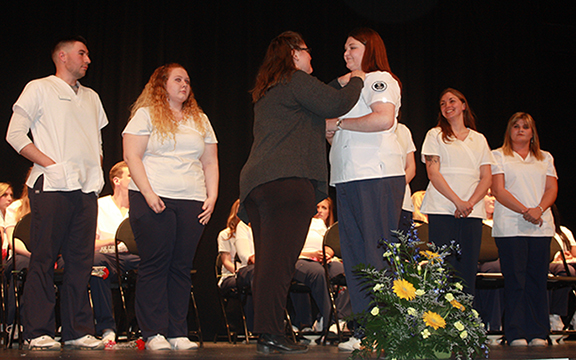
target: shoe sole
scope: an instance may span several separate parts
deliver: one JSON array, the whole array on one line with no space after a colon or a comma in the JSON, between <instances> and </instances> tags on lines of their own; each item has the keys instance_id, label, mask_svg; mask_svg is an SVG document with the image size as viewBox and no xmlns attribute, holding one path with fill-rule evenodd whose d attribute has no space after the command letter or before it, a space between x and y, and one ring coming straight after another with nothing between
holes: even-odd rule
<instances>
[{"instance_id":1,"label":"shoe sole","mask_svg":"<svg viewBox=\"0 0 576 360\"><path fill-rule=\"evenodd\" d=\"M65 344L64 347L65 349L74 350L103 350L105 347L105 345L103 344L98 345L94 347L84 346L79 345Z\"/></svg>"},{"instance_id":2,"label":"shoe sole","mask_svg":"<svg viewBox=\"0 0 576 360\"><path fill-rule=\"evenodd\" d=\"M61 349L61 347L57 346L52 346L48 347L44 346L45 347L39 346L34 346L32 347L28 347L28 350L33 351L60 351Z\"/></svg>"}]
</instances>

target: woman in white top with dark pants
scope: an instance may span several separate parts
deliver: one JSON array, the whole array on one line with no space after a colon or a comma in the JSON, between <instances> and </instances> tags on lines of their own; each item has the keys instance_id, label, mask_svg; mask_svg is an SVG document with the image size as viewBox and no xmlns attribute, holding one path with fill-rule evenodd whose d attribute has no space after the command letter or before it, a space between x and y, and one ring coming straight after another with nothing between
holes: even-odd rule
<instances>
[{"instance_id":1,"label":"woman in white top with dark pants","mask_svg":"<svg viewBox=\"0 0 576 360\"><path fill-rule=\"evenodd\" d=\"M398 123L397 119L401 103L401 92L400 83L390 69L384 44L378 33L371 29L361 28L350 33L345 45L344 59L349 70L364 70L367 74L359 101L348 113L338 119L328 119L326 123L327 139L332 145L330 156L331 169L330 184L336 187L341 248L353 313L357 314L367 310L371 300L364 288L362 279L354 274L354 269L358 264L372 265L381 270L387 265L383 257L384 250L379 241L397 241L391 231L398 228L406 183L403 157L404 152L397 139L395 131ZM357 326L352 346L342 350L351 351L364 335ZM345 75L330 84L337 87L345 85L350 75Z\"/></svg>"},{"instance_id":2,"label":"woman in white top with dark pants","mask_svg":"<svg viewBox=\"0 0 576 360\"><path fill-rule=\"evenodd\" d=\"M483 200L491 183L491 165L494 161L485 137L475 130L475 118L462 92L449 88L442 92L440 98L440 111L438 117L438 125L430 130L427 134L422 147L422 159L426 164L427 173L430 181L421 208L421 212L428 215L429 223L429 240L440 246L454 241L460 245L461 256L453 255L447 259L455 267L456 275L464 280L465 291L474 295L475 281L482 234L482 219L486 217Z\"/></svg>"},{"instance_id":3,"label":"woman in white top with dark pants","mask_svg":"<svg viewBox=\"0 0 576 360\"><path fill-rule=\"evenodd\" d=\"M493 152L496 162L492 171L493 175L492 191L496 198L492 233L498 247L502 272L505 279L505 306L504 331L508 343L513 346L546 346L549 329L547 283L550 255L550 242L555 233L554 222L550 208L554 204L557 194L557 176L552 157L548 152L540 150L539 140L533 118L528 113L518 112L513 115L508 123L503 146Z\"/></svg>"}]
</instances>

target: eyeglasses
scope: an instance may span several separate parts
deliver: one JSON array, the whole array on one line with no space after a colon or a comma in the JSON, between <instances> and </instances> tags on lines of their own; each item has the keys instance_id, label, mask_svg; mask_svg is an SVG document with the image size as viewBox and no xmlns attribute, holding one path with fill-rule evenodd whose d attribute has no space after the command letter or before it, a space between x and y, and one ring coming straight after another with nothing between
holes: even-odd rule
<instances>
[{"instance_id":1,"label":"eyeglasses","mask_svg":"<svg viewBox=\"0 0 576 360\"><path fill-rule=\"evenodd\" d=\"M295 50L304 51L309 52L307 53L311 54L311 49L309 48L295 47Z\"/></svg>"}]
</instances>

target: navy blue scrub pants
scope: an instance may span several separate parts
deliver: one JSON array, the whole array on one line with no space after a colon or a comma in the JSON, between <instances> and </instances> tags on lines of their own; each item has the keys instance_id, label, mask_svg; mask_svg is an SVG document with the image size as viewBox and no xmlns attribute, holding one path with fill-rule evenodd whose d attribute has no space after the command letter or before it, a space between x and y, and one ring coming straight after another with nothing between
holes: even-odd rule
<instances>
[{"instance_id":1,"label":"navy blue scrub pants","mask_svg":"<svg viewBox=\"0 0 576 360\"><path fill-rule=\"evenodd\" d=\"M439 246L450 244L453 240L460 245L461 255L457 256L456 254L450 255L447 259L449 263L453 266L456 276L463 280L464 291L473 295L475 294L475 287L477 270L482 236L482 219L478 218L455 218L454 215L447 215L429 214L429 240Z\"/></svg>"},{"instance_id":2,"label":"navy blue scrub pants","mask_svg":"<svg viewBox=\"0 0 576 360\"><path fill-rule=\"evenodd\" d=\"M380 270L389 267L383 256L385 250L380 243L381 240L394 243L399 240L390 232L398 228L402 204L406 185L404 176L375 179L363 180L336 184L341 249L353 315L368 310L371 299L365 289L364 280L355 274L354 268L360 264L371 265Z\"/></svg>"},{"instance_id":3,"label":"navy blue scrub pants","mask_svg":"<svg viewBox=\"0 0 576 360\"><path fill-rule=\"evenodd\" d=\"M29 195L32 215L30 232L31 238L30 248L31 256L23 297L23 317L24 335L26 339L33 339L43 335L55 336L55 295L53 278L55 264L59 253L66 263L62 287L60 287L62 334L62 341L76 339L88 334L94 334L93 316L88 294L88 284L92 268L97 214L97 198L95 193L84 193L79 190L66 192L43 192L43 176L36 181L33 189L29 189Z\"/></svg>"},{"instance_id":4,"label":"navy blue scrub pants","mask_svg":"<svg viewBox=\"0 0 576 360\"><path fill-rule=\"evenodd\" d=\"M504 290L505 294L504 331L506 338L509 343L517 339L526 339L529 343L533 338L547 339L550 328L547 286L547 280L550 256L550 237L497 237L495 239L499 254L501 267L505 282Z\"/></svg>"},{"instance_id":5,"label":"navy blue scrub pants","mask_svg":"<svg viewBox=\"0 0 576 360\"><path fill-rule=\"evenodd\" d=\"M135 298L135 312L144 339L160 334L168 338L188 337L187 316L189 306L191 286L191 273L195 252L204 228L197 218L202 211L202 202L190 200L161 199L167 208L157 215L148 205L140 192L130 190L130 221L141 260L139 264Z\"/></svg>"}]
</instances>

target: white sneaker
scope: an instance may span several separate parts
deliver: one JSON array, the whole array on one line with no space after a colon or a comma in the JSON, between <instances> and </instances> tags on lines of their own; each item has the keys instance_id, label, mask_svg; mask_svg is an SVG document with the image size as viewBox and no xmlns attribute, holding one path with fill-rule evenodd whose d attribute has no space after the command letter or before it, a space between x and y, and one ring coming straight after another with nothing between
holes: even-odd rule
<instances>
[{"instance_id":1,"label":"white sneaker","mask_svg":"<svg viewBox=\"0 0 576 360\"><path fill-rule=\"evenodd\" d=\"M104 349L105 345L102 341L97 339L91 335L86 335L76 339L64 341L64 346L69 349L92 350L100 350Z\"/></svg>"},{"instance_id":2,"label":"white sneaker","mask_svg":"<svg viewBox=\"0 0 576 360\"><path fill-rule=\"evenodd\" d=\"M197 349L198 347L197 343L191 341L186 337L178 337L176 338L169 338L168 341L171 346L172 350L190 350Z\"/></svg>"},{"instance_id":3,"label":"white sneaker","mask_svg":"<svg viewBox=\"0 0 576 360\"><path fill-rule=\"evenodd\" d=\"M550 325L550 329L553 331L562 331L564 327L564 325L560 316L561 315L555 314L550 314L549 317Z\"/></svg>"},{"instance_id":4,"label":"white sneaker","mask_svg":"<svg viewBox=\"0 0 576 360\"><path fill-rule=\"evenodd\" d=\"M169 343L163 335L159 334L156 335L148 338L146 342L146 349L151 350L170 350L172 347L170 343Z\"/></svg>"},{"instance_id":5,"label":"white sneaker","mask_svg":"<svg viewBox=\"0 0 576 360\"><path fill-rule=\"evenodd\" d=\"M526 339L516 339L509 343L509 346L515 347L518 346L528 346Z\"/></svg>"},{"instance_id":6,"label":"white sneaker","mask_svg":"<svg viewBox=\"0 0 576 360\"><path fill-rule=\"evenodd\" d=\"M323 330L323 317L319 318L321 319L315 321L312 328L316 332L322 332Z\"/></svg>"},{"instance_id":7,"label":"white sneaker","mask_svg":"<svg viewBox=\"0 0 576 360\"><path fill-rule=\"evenodd\" d=\"M33 339L29 341L28 348L30 350L50 350L59 351L61 348L61 344L53 339L53 338L47 335L44 335Z\"/></svg>"},{"instance_id":8,"label":"white sneaker","mask_svg":"<svg viewBox=\"0 0 576 360\"><path fill-rule=\"evenodd\" d=\"M548 341L544 339L538 338L534 338L529 342L529 346L543 347L548 345Z\"/></svg>"},{"instance_id":9,"label":"white sneaker","mask_svg":"<svg viewBox=\"0 0 576 360\"><path fill-rule=\"evenodd\" d=\"M111 329L106 329L103 333L102 337L102 341L105 345L109 343L115 343L116 337L116 333Z\"/></svg>"},{"instance_id":10,"label":"white sneaker","mask_svg":"<svg viewBox=\"0 0 576 360\"><path fill-rule=\"evenodd\" d=\"M360 350L361 340L354 337L351 337L348 341L344 342L338 344L338 348L340 351L351 352L355 350Z\"/></svg>"}]
</instances>

